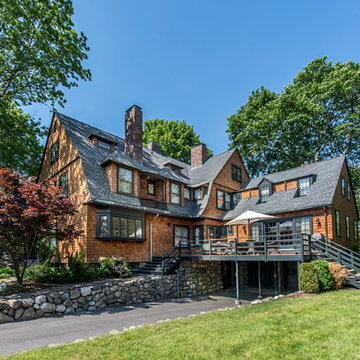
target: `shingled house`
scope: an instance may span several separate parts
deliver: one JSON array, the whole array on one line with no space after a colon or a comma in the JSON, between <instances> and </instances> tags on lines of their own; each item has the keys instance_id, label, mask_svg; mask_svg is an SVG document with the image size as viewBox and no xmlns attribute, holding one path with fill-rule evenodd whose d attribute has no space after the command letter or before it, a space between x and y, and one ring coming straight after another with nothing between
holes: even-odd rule
<instances>
[{"instance_id":1,"label":"shingled house","mask_svg":"<svg viewBox=\"0 0 360 360\"><path fill-rule=\"evenodd\" d=\"M302 233L319 233L349 248L358 243L357 232L358 215L345 156L302 166L298 168L250 179L237 148L207 159L207 148L203 143L191 148L191 165L163 155L158 144L151 142L144 148L142 142L142 109L135 105L125 112L125 139L101 130L59 113L54 113L38 179L52 178L63 188L66 195L75 197L79 207L79 214L69 221L77 224L78 228L83 230L83 235L72 242L59 242L59 249L64 262L68 253L83 251L89 259L95 260L102 256L122 256L135 266L161 256L176 246L189 247L199 245L206 239L237 237L243 239L279 234ZM252 210L277 216L277 220L243 226L226 226L226 222L247 210Z\"/></svg>"}]
</instances>

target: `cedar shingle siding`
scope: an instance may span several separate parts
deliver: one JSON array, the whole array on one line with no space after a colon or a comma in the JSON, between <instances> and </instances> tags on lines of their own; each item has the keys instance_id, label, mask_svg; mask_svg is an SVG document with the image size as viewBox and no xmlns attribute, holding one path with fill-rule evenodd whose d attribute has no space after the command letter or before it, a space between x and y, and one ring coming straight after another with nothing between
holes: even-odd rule
<instances>
[{"instance_id":1,"label":"cedar shingle siding","mask_svg":"<svg viewBox=\"0 0 360 360\"><path fill-rule=\"evenodd\" d=\"M213 226L221 226L247 209L276 215L280 218L311 215L313 232L325 234L346 246L352 247L355 243L354 220L359 220L353 194L349 197L341 195L341 176L352 185L344 156L261 177L250 180L240 155L236 148L205 160L205 147L200 146L194 154L195 167L164 155L157 149L142 147L141 158L139 151L140 130L136 124L127 127L127 131L136 130L135 136L127 135L135 143L126 152L124 139L71 118L55 112L48 138L39 175L39 181L49 177L59 181L59 176L68 172L68 195L74 196L79 206L79 213L68 221L83 231L83 235L71 243L61 242L59 246L63 262L69 253L84 251L87 257L94 260L101 256L123 256L128 262L145 262L149 260L150 223L157 214L161 215L153 222L153 255L160 256L173 247L175 225L187 226L192 240L194 227L202 224L205 240ZM138 213L144 220L145 239L136 240L126 239L115 239L110 236L105 240L97 237L97 212L113 210L129 213ZM236 192L241 193L241 198L236 207L228 212L216 208L216 193L217 189L232 194ZM118 166L133 169L133 195L118 193ZM297 179L305 176L311 176L313 181L308 195L297 197ZM259 203L259 186L265 180L272 185L271 198L265 203ZM202 198L198 200L184 200L184 189L185 185L193 191L196 187L201 189ZM180 204L171 204L170 188L172 182L180 184ZM335 209L340 210L341 230L340 237L335 235ZM57 140L59 143L58 160L51 165L51 147ZM239 226L234 228L234 236L246 236L249 229ZM241 169L242 183L233 178L232 171L235 166ZM350 219L350 239L346 239L345 216ZM140 116L140 109L131 107L135 113L126 117L133 120ZM147 185L149 181L155 185L155 195L149 195ZM110 149L98 146L98 140L111 144ZM138 123L143 119L137 118Z\"/></svg>"}]
</instances>

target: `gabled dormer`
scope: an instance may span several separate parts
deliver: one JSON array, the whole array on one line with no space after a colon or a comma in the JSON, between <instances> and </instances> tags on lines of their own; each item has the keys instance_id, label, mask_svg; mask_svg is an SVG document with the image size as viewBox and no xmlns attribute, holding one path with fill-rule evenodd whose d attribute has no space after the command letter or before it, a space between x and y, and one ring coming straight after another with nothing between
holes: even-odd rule
<instances>
[{"instance_id":1,"label":"gabled dormer","mask_svg":"<svg viewBox=\"0 0 360 360\"><path fill-rule=\"evenodd\" d=\"M259 187L259 201L260 203L264 203L267 202L272 194L272 183L268 180L265 178L260 182Z\"/></svg>"},{"instance_id":2,"label":"gabled dormer","mask_svg":"<svg viewBox=\"0 0 360 360\"><path fill-rule=\"evenodd\" d=\"M114 151L117 144L107 139L105 139L94 134L91 134L89 137L90 141L95 145L104 149Z\"/></svg>"}]
</instances>

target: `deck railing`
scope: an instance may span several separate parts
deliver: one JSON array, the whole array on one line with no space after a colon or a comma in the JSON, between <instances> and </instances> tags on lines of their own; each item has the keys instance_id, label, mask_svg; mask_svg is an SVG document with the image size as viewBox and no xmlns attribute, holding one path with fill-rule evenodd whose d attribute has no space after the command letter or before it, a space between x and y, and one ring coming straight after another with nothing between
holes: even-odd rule
<instances>
[{"instance_id":1,"label":"deck railing","mask_svg":"<svg viewBox=\"0 0 360 360\"><path fill-rule=\"evenodd\" d=\"M201 240L195 243L190 242L188 247L182 247L182 255L191 257L202 256L207 256L211 258L230 256L234 258L255 256L260 257L266 261L275 256L298 256L300 261L304 261L304 256L311 254L311 236L306 234L286 234L282 235L260 236L256 238L248 237L229 237L225 238Z\"/></svg>"}]
</instances>

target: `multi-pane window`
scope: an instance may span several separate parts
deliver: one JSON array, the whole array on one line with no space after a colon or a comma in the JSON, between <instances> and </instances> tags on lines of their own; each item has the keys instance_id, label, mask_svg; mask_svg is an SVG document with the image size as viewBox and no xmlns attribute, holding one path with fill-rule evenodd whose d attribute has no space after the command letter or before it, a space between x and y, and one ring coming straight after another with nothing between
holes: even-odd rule
<instances>
[{"instance_id":1,"label":"multi-pane window","mask_svg":"<svg viewBox=\"0 0 360 360\"><path fill-rule=\"evenodd\" d=\"M184 187L184 198L187 200L191 200L191 191L189 187Z\"/></svg>"},{"instance_id":2,"label":"multi-pane window","mask_svg":"<svg viewBox=\"0 0 360 360\"><path fill-rule=\"evenodd\" d=\"M59 186L64 188L62 192L64 195L68 196L68 172L66 172L61 175L60 174L59 181Z\"/></svg>"},{"instance_id":3,"label":"multi-pane window","mask_svg":"<svg viewBox=\"0 0 360 360\"><path fill-rule=\"evenodd\" d=\"M260 194L260 202L263 203L267 202L270 196L270 186L263 186L262 188L261 186L259 190Z\"/></svg>"},{"instance_id":4,"label":"multi-pane window","mask_svg":"<svg viewBox=\"0 0 360 360\"><path fill-rule=\"evenodd\" d=\"M344 198L345 196L345 180L342 176L341 178L341 193Z\"/></svg>"},{"instance_id":5,"label":"multi-pane window","mask_svg":"<svg viewBox=\"0 0 360 360\"><path fill-rule=\"evenodd\" d=\"M105 148L103 149L111 150L111 144L107 142L103 141L100 139L98 139L97 145L100 147Z\"/></svg>"},{"instance_id":6,"label":"multi-pane window","mask_svg":"<svg viewBox=\"0 0 360 360\"><path fill-rule=\"evenodd\" d=\"M118 192L129 194L133 194L133 182L134 184L133 175L133 171L129 169L120 167L118 169Z\"/></svg>"},{"instance_id":7,"label":"multi-pane window","mask_svg":"<svg viewBox=\"0 0 360 360\"><path fill-rule=\"evenodd\" d=\"M171 183L171 203L178 204L180 204L181 194L181 188L180 184L176 183Z\"/></svg>"},{"instance_id":8,"label":"multi-pane window","mask_svg":"<svg viewBox=\"0 0 360 360\"><path fill-rule=\"evenodd\" d=\"M217 208L220 209L224 209L224 191L220 190L217 190Z\"/></svg>"},{"instance_id":9,"label":"multi-pane window","mask_svg":"<svg viewBox=\"0 0 360 360\"><path fill-rule=\"evenodd\" d=\"M231 208L231 195L229 193L225 192L225 210L230 210Z\"/></svg>"},{"instance_id":10,"label":"multi-pane window","mask_svg":"<svg viewBox=\"0 0 360 360\"><path fill-rule=\"evenodd\" d=\"M358 225L356 220L354 220L354 238L356 242L358 239Z\"/></svg>"},{"instance_id":11,"label":"multi-pane window","mask_svg":"<svg viewBox=\"0 0 360 360\"><path fill-rule=\"evenodd\" d=\"M350 239L350 220L348 216L345 217L346 231L346 239Z\"/></svg>"},{"instance_id":12,"label":"multi-pane window","mask_svg":"<svg viewBox=\"0 0 360 360\"><path fill-rule=\"evenodd\" d=\"M108 236L109 231L108 226L108 216L106 215L103 215L99 216L99 236Z\"/></svg>"},{"instance_id":13,"label":"multi-pane window","mask_svg":"<svg viewBox=\"0 0 360 360\"><path fill-rule=\"evenodd\" d=\"M51 146L50 151L50 161L51 165L55 163L58 159L59 155L59 141L57 141Z\"/></svg>"},{"instance_id":14,"label":"multi-pane window","mask_svg":"<svg viewBox=\"0 0 360 360\"><path fill-rule=\"evenodd\" d=\"M232 195L232 199L233 207L234 209L240 200L241 198L241 193L236 193Z\"/></svg>"},{"instance_id":15,"label":"multi-pane window","mask_svg":"<svg viewBox=\"0 0 360 360\"><path fill-rule=\"evenodd\" d=\"M348 200L351 200L351 191L350 184L351 183L347 182L347 196Z\"/></svg>"},{"instance_id":16,"label":"multi-pane window","mask_svg":"<svg viewBox=\"0 0 360 360\"><path fill-rule=\"evenodd\" d=\"M111 216L112 222L111 233L112 237L127 238L132 238L143 239L143 220L139 219L131 218L127 218L116 216Z\"/></svg>"},{"instance_id":17,"label":"multi-pane window","mask_svg":"<svg viewBox=\"0 0 360 360\"><path fill-rule=\"evenodd\" d=\"M340 213L337 209L335 212L335 219L336 231L336 235L339 236L341 235L340 217Z\"/></svg>"},{"instance_id":18,"label":"multi-pane window","mask_svg":"<svg viewBox=\"0 0 360 360\"><path fill-rule=\"evenodd\" d=\"M241 168L235 165L232 165L232 179L240 182L242 181L242 173Z\"/></svg>"},{"instance_id":19,"label":"multi-pane window","mask_svg":"<svg viewBox=\"0 0 360 360\"><path fill-rule=\"evenodd\" d=\"M175 225L174 228L174 246L179 245L182 247L187 247L189 242L189 227L185 226Z\"/></svg>"},{"instance_id":20,"label":"multi-pane window","mask_svg":"<svg viewBox=\"0 0 360 360\"><path fill-rule=\"evenodd\" d=\"M299 196L303 196L307 194L309 192L311 184L311 178L309 177L304 178L298 179L298 186Z\"/></svg>"},{"instance_id":21,"label":"multi-pane window","mask_svg":"<svg viewBox=\"0 0 360 360\"><path fill-rule=\"evenodd\" d=\"M155 183L151 182L148 182L147 185L147 191L149 195L155 195Z\"/></svg>"},{"instance_id":22,"label":"multi-pane window","mask_svg":"<svg viewBox=\"0 0 360 360\"><path fill-rule=\"evenodd\" d=\"M202 197L202 191L201 187L194 189L194 200L200 200Z\"/></svg>"}]
</instances>

